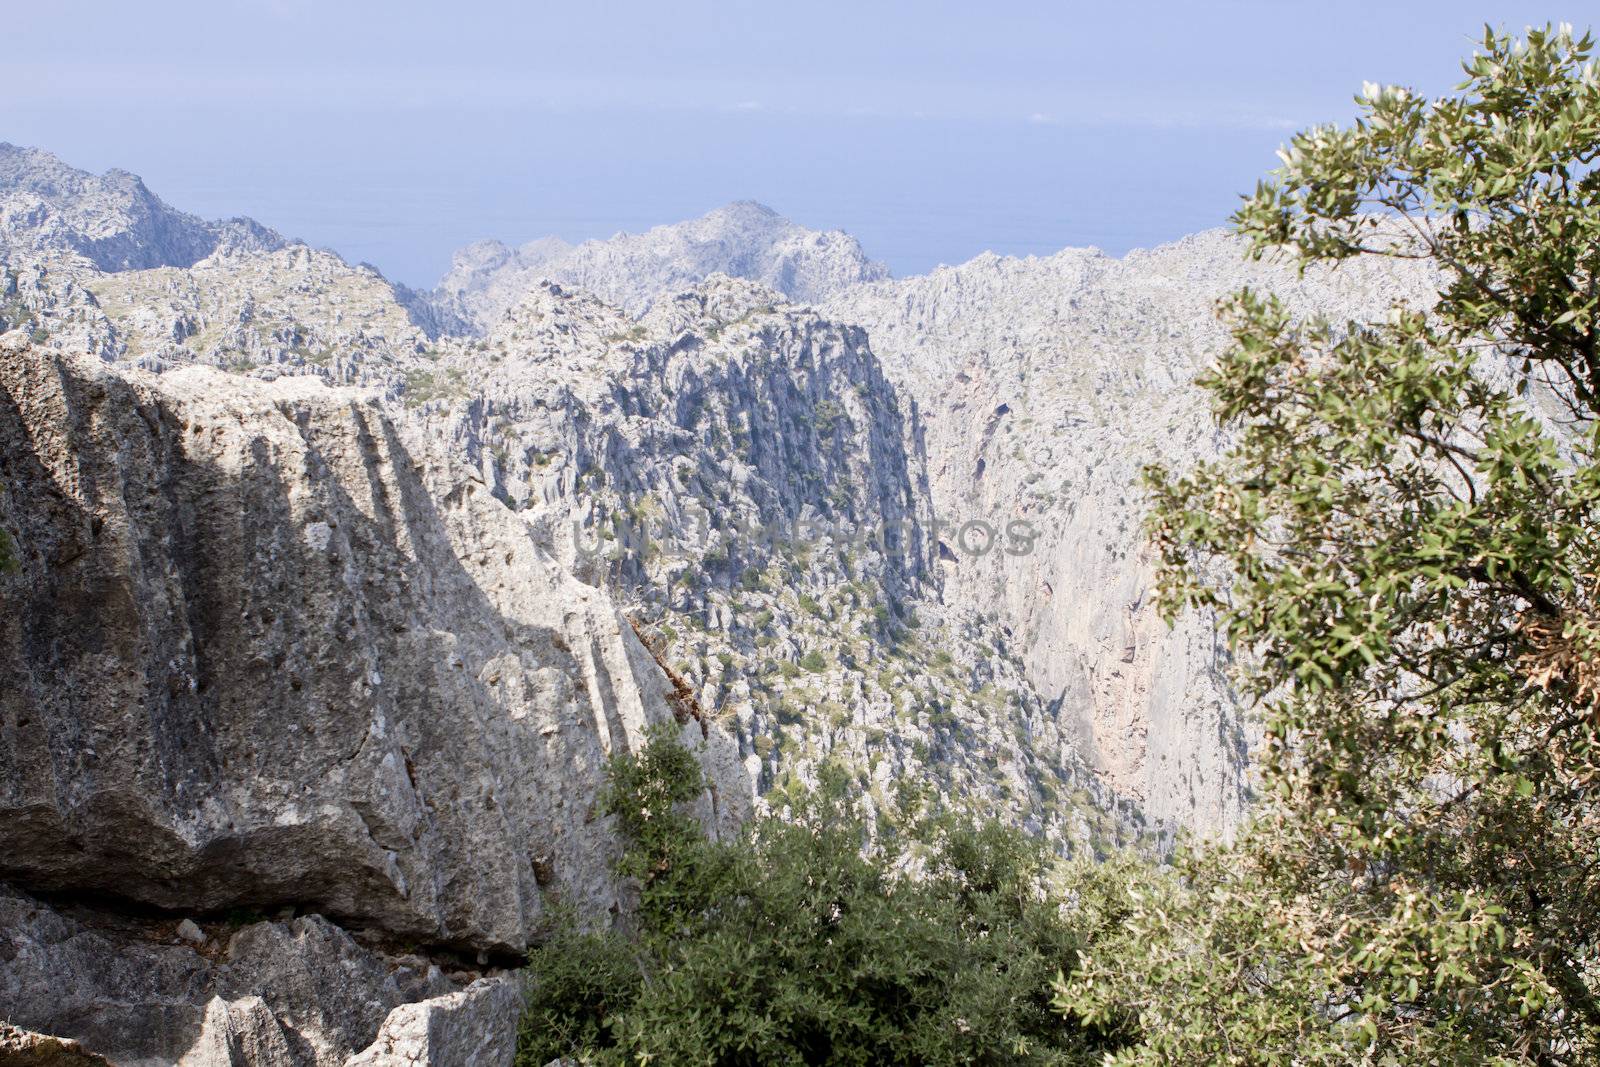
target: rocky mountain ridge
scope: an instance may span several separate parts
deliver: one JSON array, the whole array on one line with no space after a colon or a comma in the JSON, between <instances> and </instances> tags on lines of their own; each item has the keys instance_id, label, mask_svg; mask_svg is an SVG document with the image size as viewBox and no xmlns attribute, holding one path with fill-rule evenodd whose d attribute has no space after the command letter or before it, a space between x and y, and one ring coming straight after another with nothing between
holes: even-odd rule
<instances>
[{"instance_id":1,"label":"rocky mountain ridge","mask_svg":"<svg viewBox=\"0 0 1600 1067\"><path fill-rule=\"evenodd\" d=\"M790 300L811 304L862 282L888 278L887 267L868 258L856 239L840 231L821 232L805 229L755 201L737 201L691 221L656 227L642 234L620 233L608 239L586 241L574 246L553 236L512 248L492 239L461 248L430 300L480 333L486 331L536 283L547 280L581 288L633 315L644 312L656 298L688 288L717 273L750 279L771 287Z\"/></svg>"},{"instance_id":2,"label":"rocky mountain ridge","mask_svg":"<svg viewBox=\"0 0 1600 1067\"><path fill-rule=\"evenodd\" d=\"M1246 283L1279 289L1304 313L1369 314L1428 292L1428 278L1363 270L1307 275L1244 260L1239 243L1215 232L1117 260L1083 249L1025 261L989 255L918 278L891 280L844 234L814 234L752 203L631 238L466 252L434 294L415 294L331 253L175 214L128 175L96 178L13 148L0 185L0 529L17 562L1 576L0 662L21 682L0 695L0 882L0 1014L135 1063L507 1062L507 1039L459 1052L428 1043L508 1031L512 963L558 900L602 922L628 903L609 875L610 829L593 811L607 753L629 750L649 722L678 722L711 781L699 816L723 833L754 809L778 811L826 765L842 767L870 808L909 781L1046 837L1060 853L1093 855L1187 829L1226 834L1247 805L1249 726L1228 688L1226 655L1203 618L1169 629L1154 615L1136 480L1145 461L1206 456L1220 444L1190 381L1227 340L1210 312L1216 298ZM342 966L367 996L362 1011L325 1010L325 975ZM53 970L75 975L66 1001L29 992ZM147 973L93 967L95 953L148 961ZM253 950L280 945L292 977Z\"/></svg>"},{"instance_id":3,"label":"rocky mountain ridge","mask_svg":"<svg viewBox=\"0 0 1600 1067\"><path fill-rule=\"evenodd\" d=\"M69 166L50 153L0 142L0 260L59 255L79 259L101 271L137 270L163 266L186 267L216 253L273 251L289 245L289 240L246 217L212 223L171 208L149 191L137 176L118 169L97 177Z\"/></svg>"},{"instance_id":4,"label":"rocky mountain ridge","mask_svg":"<svg viewBox=\"0 0 1600 1067\"><path fill-rule=\"evenodd\" d=\"M906 777L930 777L985 809L1053 837L1062 849L1102 849L1127 834L1105 810L1113 807L1026 685L992 622L942 602L933 579L926 478L916 449L917 419L885 377L859 329L840 326L754 283L715 276L633 320L587 296L547 285L531 294L476 348L446 350L437 370L470 399L428 401L452 439L564 564L634 604L705 708L728 719L757 790L774 806L827 760L847 762L870 800Z\"/></svg>"},{"instance_id":5,"label":"rocky mountain ridge","mask_svg":"<svg viewBox=\"0 0 1600 1067\"><path fill-rule=\"evenodd\" d=\"M864 326L887 374L924 412L932 505L949 538L984 539L968 522L1025 522L1037 535L1030 553L953 554L942 563L944 597L994 616L1015 634L1028 679L1043 700L1060 707L1088 762L1155 819L1210 834L1227 832L1246 812L1250 729L1228 681L1228 656L1211 621L1195 613L1168 627L1154 608L1153 561L1145 550L1140 472L1147 463L1183 464L1216 454L1222 445L1201 392L1189 384L1228 345L1228 333L1216 314L1216 302L1245 286L1276 291L1299 315L1380 319L1394 302L1422 306L1435 292L1433 278L1421 269L1354 264L1300 274L1286 265L1248 260L1243 242L1218 229L1117 259L1087 248L1021 259L990 254L924 276L857 287L821 305L824 315Z\"/></svg>"}]
</instances>

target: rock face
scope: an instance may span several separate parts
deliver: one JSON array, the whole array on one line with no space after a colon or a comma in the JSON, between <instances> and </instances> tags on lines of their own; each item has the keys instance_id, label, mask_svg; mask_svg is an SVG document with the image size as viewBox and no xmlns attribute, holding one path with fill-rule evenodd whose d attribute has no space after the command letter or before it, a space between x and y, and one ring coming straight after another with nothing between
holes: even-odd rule
<instances>
[{"instance_id":1,"label":"rock face","mask_svg":"<svg viewBox=\"0 0 1600 1067\"><path fill-rule=\"evenodd\" d=\"M153 379L13 346L0 361L0 478L6 487L0 522L16 541L20 565L0 578L7 609L0 646L8 686L0 697L0 875L37 889L106 891L157 906L205 910L290 904L432 943L496 950L520 950L546 890L607 906L607 835L590 810L608 752L630 748L648 721L668 716L666 680L607 599L543 559L518 519L469 478L457 478L366 399L304 378L252 384L197 367Z\"/></svg>"},{"instance_id":2,"label":"rock face","mask_svg":"<svg viewBox=\"0 0 1600 1067\"><path fill-rule=\"evenodd\" d=\"M0 520L13 561L0 575L0 675L0 879L66 901L89 898L210 918L167 922L176 946L148 954L139 938L82 934L49 905L13 894L0 921L0 1010L22 1027L81 1040L119 1063L334 1064L372 1043L391 1008L458 991L435 972L400 981L393 966L351 941L346 928L482 958L515 958L552 898L601 917L616 903L610 830L593 808L608 754L637 745L646 723L681 716L669 680L606 595L563 572L529 537L527 526L439 448L396 422L369 392L329 388L313 376L261 382L198 366L156 376L32 346L15 331L0 341ZM422 1062L499 1062L514 1037L505 985L404 1015L385 1033L394 1049L430 1049ZM748 811L750 791L728 740L713 724L688 724L715 786L702 811L712 826L731 827ZM216 915L282 909L307 917L230 937L220 965L204 961ZM481 1034L463 1020L493 1019Z\"/></svg>"},{"instance_id":3,"label":"rock face","mask_svg":"<svg viewBox=\"0 0 1600 1067\"><path fill-rule=\"evenodd\" d=\"M1435 291L1425 273L1355 264L1298 277L1292 267L1247 261L1241 241L1215 230L1120 259L1074 248L1044 259L987 256L925 276L858 287L822 305L825 315L865 327L888 375L924 412L933 512L940 522L944 598L997 616L1015 635L1032 686L1068 718L1085 754L1110 783L1159 820L1208 833L1225 833L1244 813L1249 732L1226 677L1226 650L1208 619L1191 614L1170 629L1155 610L1152 565L1143 543L1140 471L1154 461L1182 467L1221 447L1202 393L1189 383L1227 347L1227 332L1215 316L1215 302L1246 285L1272 289L1302 315L1381 317L1393 301L1421 302ZM986 534L972 522L1001 526L1022 520L1039 535L1028 552L961 552L959 542L981 543Z\"/></svg>"},{"instance_id":4,"label":"rock face","mask_svg":"<svg viewBox=\"0 0 1600 1067\"><path fill-rule=\"evenodd\" d=\"M187 267L220 251L246 252L274 250L290 242L248 218L209 222L173 209L151 193L137 176L117 169L98 177L70 167L50 153L0 142L0 259L55 253L80 257L100 270L112 271L169 266Z\"/></svg>"},{"instance_id":5,"label":"rock face","mask_svg":"<svg viewBox=\"0 0 1600 1067\"><path fill-rule=\"evenodd\" d=\"M10 1022L29 1031L75 1035L79 1044L124 1067L182 1064L186 1067L337 1067L349 1061L373 1067L399 1063L509 1064L520 995L516 980L405 952L382 951L316 915L274 920L235 918L206 922L199 946L181 937L172 918L78 905L53 906L0 885L0 1002Z\"/></svg>"},{"instance_id":6,"label":"rock face","mask_svg":"<svg viewBox=\"0 0 1600 1067\"><path fill-rule=\"evenodd\" d=\"M888 278L887 268L867 258L856 239L840 231L820 232L803 228L754 201L739 201L688 222L657 227L638 235L622 234L573 246L557 238L546 238L512 249L497 241L483 241L459 250L434 295L435 303L482 331L488 329L542 279L577 286L632 314L639 314L656 299L686 289L717 273L757 281L798 302L816 302L860 282Z\"/></svg>"},{"instance_id":7,"label":"rock face","mask_svg":"<svg viewBox=\"0 0 1600 1067\"><path fill-rule=\"evenodd\" d=\"M478 346L446 353L429 380L451 382L454 395L424 402L421 409L522 515L557 560L637 605L650 633L709 715L728 724L750 778L775 809L827 759L853 767L868 802L877 803L905 778L931 781L980 810L1035 829L1066 851L1106 848L1130 834L1062 731L1059 714L1033 696L999 626L938 597L918 413L889 384L862 331L783 302L774 291L747 281L715 276L687 293L659 301L637 322L588 296L545 284L508 313Z\"/></svg>"},{"instance_id":8,"label":"rock face","mask_svg":"<svg viewBox=\"0 0 1600 1067\"><path fill-rule=\"evenodd\" d=\"M406 1067L417 1064L445 1064L463 1067L508 1067L514 1061L517 1024L524 1003L521 985L513 978L501 976L481 979L461 991L394 1008L371 1046L347 1062L347 1067Z\"/></svg>"}]
</instances>

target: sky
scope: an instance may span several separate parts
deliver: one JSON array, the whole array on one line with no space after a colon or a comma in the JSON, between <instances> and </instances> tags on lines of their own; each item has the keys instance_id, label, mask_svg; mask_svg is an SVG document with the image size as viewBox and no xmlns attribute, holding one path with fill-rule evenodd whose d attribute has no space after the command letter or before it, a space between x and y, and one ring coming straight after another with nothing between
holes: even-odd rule
<instances>
[{"instance_id":1,"label":"sky","mask_svg":"<svg viewBox=\"0 0 1600 1067\"><path fill-rule=\"evenodd\" d=\"M576 241L693 217L735 199L758 199L807 227L848 230L899 276L964 261L985 250L1025 256L1092 244L1116 255L1222 224L1297 128L1352 118L1362 82L1397 83L1437 95L1453 86L1485 23L1504 28L1585 19L1573 6L1456 0L1256 0L995 2L713 3L707 0L370 2L366 0L56 0L7 6L0 56L0 141L46 148L84 170L129 169L172 205L209 217L248 216L412 285L432 286L458 246L492 236L514 244L552 233Z\"/></svg>"}]
</instances>

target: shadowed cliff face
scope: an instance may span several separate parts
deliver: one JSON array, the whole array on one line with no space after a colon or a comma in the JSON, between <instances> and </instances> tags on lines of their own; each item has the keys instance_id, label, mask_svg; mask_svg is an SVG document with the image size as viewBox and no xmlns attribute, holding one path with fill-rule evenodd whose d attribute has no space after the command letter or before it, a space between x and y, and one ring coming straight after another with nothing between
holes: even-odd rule
<instances>
[{"instance_id":1,"label":"shadowed cliff face","mask_svg":"<svg viewBox=\"0 0 1600 1067\"><path fill-rule=\"evenodd\" d=\"M599 912L614 902L608 828L592 809L607 753L632 746L646 722L670 715L665 678L605 597L542 560L518 520L475 482L415 445L363 395L309 382L248 383L197 367L155 379L13 345L0 355L0 523L15 540L20 564L0 578L0 671L0 877L31 889L85 891L197 912L286 903L433 944L520 950L549 893ZM735 805L749 792L728 760L712 768L719 795ZM735 820L738 809L705 814Z\"/></svg>"}]
</instances>

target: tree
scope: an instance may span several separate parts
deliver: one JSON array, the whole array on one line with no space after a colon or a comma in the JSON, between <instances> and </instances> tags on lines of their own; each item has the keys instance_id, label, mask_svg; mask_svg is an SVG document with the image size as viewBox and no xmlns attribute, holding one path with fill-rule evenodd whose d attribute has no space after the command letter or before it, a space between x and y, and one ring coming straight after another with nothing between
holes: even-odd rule
<instances>
[{"instance_id":1,"label":"tree","mask_svg":"<svg viewBox=\"0 0 1600 1067\"><path fill-rule=\"evenodd\" d=\"M1101 911L1117 917L1059 992L1069 1015L1139 1034L1120 1062L1317 1063L1479 1062L1600 1063L1600 525L1600 353L1596 347L1600 270L1600 87L1590 41L1565 27L1486 37L1454 94L1431 102L1401 88L1366 87L1355 125L1302 132L1234 218L1255 254L1289 255L1304 270L1369 256L1427 260L1442 277L1438 302L1373 324L1299 321L1274 297L1243 291L1223 306L1235 343L1201 382L1234 443L1223 458L1186 472L1148 471L1164 610L1215 609L1265 718L1261 806L1237 844L1189 853L1175 873L1141 888L1106 888Z\"/></svg>"},{"instance_id":2,"label":"tree","mask_svg":"<svg viewBox=\"0 0 1600 1067\"><path fill-rule=\"evenodd\" d=\"M566 919L529 956L529 1003L517 1062L538 1067L560 1056L588 1064L1097 1064L1109 1037L1062 1018L1051 1005L1053 978L1074 957L1079 939L1059 898L1045 891L1046 858L1038 845L1014 830L922 815L916 801L896 806L905 816L869 830L839 771L799 800L792 820L761 819L734 842L711 842L685 808L704 788L694 757L669 735L657 733L639 755L614 761L606 804L626 845L619 868L640 895L627 929L585 931Z\"/></svg>"}]
</instances>

